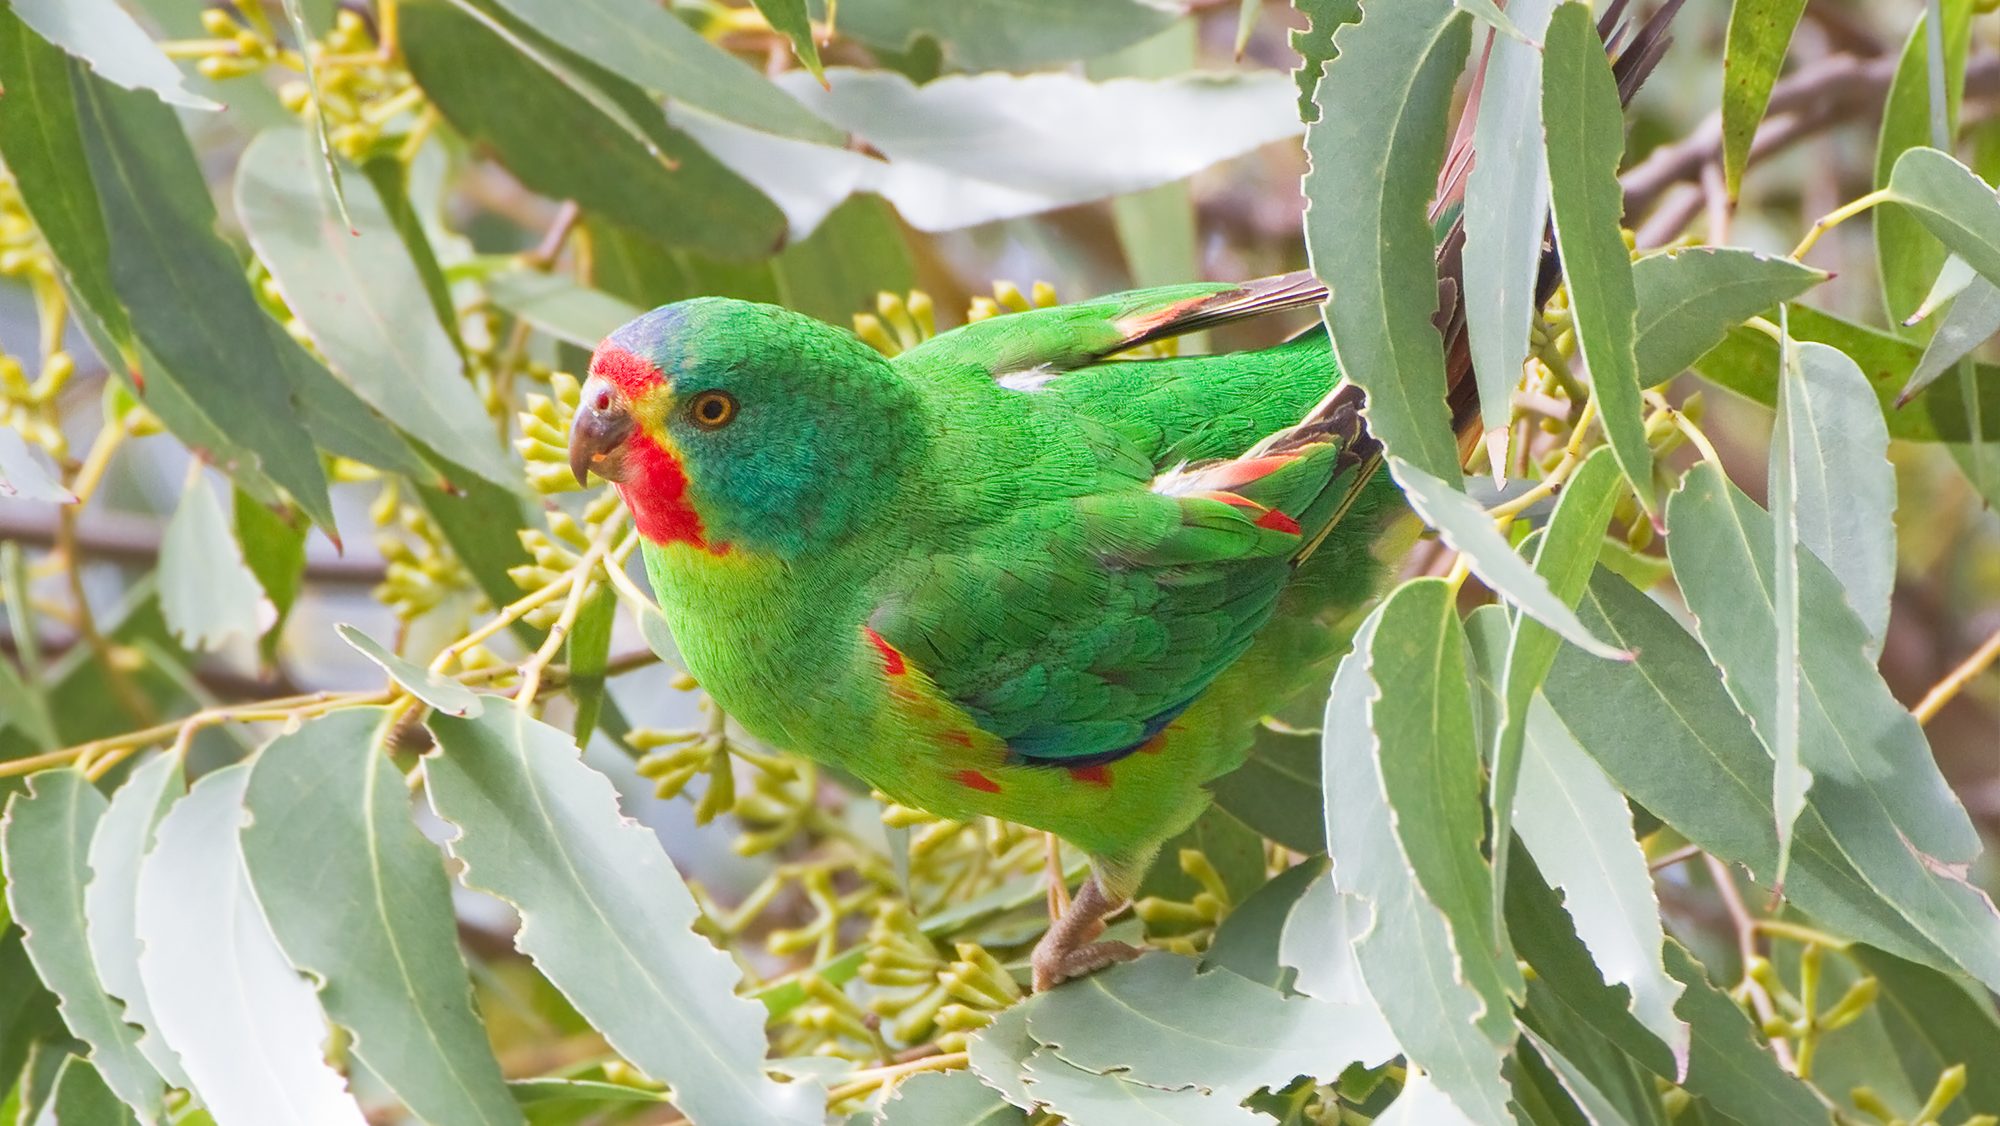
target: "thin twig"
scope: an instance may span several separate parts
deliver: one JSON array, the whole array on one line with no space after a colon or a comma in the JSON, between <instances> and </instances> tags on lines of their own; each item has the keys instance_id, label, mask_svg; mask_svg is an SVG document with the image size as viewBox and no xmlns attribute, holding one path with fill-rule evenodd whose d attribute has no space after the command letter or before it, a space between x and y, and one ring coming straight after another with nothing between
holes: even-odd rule
<instances>
[{"instance_id":1,"label":"thin twig","mask_svg":"<svg viewBox=\"0 0 2000 1126\"><path fill-rule=\"evenodd\" d=\"M2000 660L2000 630L1996 630L1982 645L1929 690L1923 698L1911 711L1921 724L1927 724L1973 680Z\"/></svg>"},{"instance_id":2,"label":"thin twig","mask_svg":"<svg viewBox=\"0 0 2000 1126\"><path fill-rule=\"evenodd\" d=\"M1735 931L1743 973L1743 989L1759 1019L1760 1027L1770 1025L1777 1017L1776 1007L1767 991L1750 976L1750 966L1763 958L1757 947L1758 933L1757 921L1750 913L1735 884L1733 875L1726 863L1711 855L1704 857ZM1797 1074L1796 1063L1789 1042L1781 1037L1768 1039L1770 1049L1787 1071Z\"/></svg>"}]
</instances>

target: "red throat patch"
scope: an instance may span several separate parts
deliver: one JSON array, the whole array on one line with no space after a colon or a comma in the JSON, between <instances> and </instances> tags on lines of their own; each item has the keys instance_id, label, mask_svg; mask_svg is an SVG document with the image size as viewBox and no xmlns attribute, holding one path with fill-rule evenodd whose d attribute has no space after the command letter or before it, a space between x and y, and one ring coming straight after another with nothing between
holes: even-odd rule
<instances>
[{"instance_id":1,"label":"red throat patch","mask_svg":"<svg viewBox=\"0 0 2000 1126\"><path fill-rule=\"evenodd\" d=\"M719 556L729 551L728 543L713 543L706 539L700 514L687 497L688 479L679 460L649 435L637 432L627 441L625 480L616 485L641 535L655 544L685 543Z\"/></svg>"}]
</instances>

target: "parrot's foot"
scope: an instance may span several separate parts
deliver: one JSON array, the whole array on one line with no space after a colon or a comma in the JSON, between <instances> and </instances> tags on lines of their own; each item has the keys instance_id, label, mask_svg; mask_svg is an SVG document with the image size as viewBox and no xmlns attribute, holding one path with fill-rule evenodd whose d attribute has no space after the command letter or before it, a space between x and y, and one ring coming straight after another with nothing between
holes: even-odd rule
<instances>
[{"instance_id":1,"label":"parrot's foot","mask_svg":"<svg viewBox=\"0 0 2000 1126\"><path fill-rule=\"evenodd\" d=\"M1119 941L1094 941L1105 929L1104 918L1122 908L1125 904L1111 902L1094 875L1085 880L1074 899L1056 920L1032 953L1033 988L1038 992L1045 991L1065 981L1090 974L1114 964L1134 959L1144 952L1139 948Z\"/></svg>"}]
</instances>

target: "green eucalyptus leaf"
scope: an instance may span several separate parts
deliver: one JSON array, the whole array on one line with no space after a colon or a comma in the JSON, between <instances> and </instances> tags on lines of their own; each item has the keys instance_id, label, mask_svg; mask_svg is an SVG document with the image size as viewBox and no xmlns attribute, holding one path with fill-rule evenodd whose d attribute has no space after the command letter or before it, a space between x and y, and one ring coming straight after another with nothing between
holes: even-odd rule
<instances>
[{"instance_id":1,"label":"green eucalyptus leaf","mask_svg":"<svg viewBox=\"0 0 2000 1126\"><path fill-rule=\"evenodd\" d=\"M1387 784L1385 763L1401 753L1424 760L1403 766L1402 778L1450 760L1439 752L1449 732L1430 728L1430 707L1445 704L1448 677L1437 665L1447 659L1441 607L1449 607L1441 581L1429 580L1406 585L1363 623L1337 673L1326 711L1323 790L1328 794L1328 840L1347 931L1365 987L1411 1062L1430 1071L1460 1111L1478 1120L1503 1121L1507 1097L1500 1064L1514 1033L1510 1007L1495 948L1481 943L1481 930L1491 932L1490 878L1484 872L1447 902L1459 909L1450 915L1430 897L1398 833L1435 832L1435 845L1459 844L1479 827L1476 772L1463 780L1436 773L1462 822L1412 826L1417 807L1394 808ZM1477 748L1470 745L1470 704L1464 701L1463 740L1473 759L1458 764L1477 772ZM1465 693L1462 663L1456 692ZM1452 731L1461 719L1451 712Z\"/></svg>"},{"instance_id":2,"label":"green eucalyptus leaf","mask_svg":"<svg viewBox=\"0 0 2000 1126\"><path fill-rule=\"evenodd\" d=\"M813 36L806 0L752 0L754 6L774 30L785 36L792 45L794 56L816 79L826 82L817 39Z\"/></svg>"},{"instance_id":3,"label":"green eucalyptus leaf","mask_svg":"<svg viewBox=\"0 0 2000 1126\"><path fill-rule=\"evenodd\" d=\"M1933 334L1908 382L1897 396L1896 402L1899 407L1909 402L2000 330L2000 287L1975 275L1952 301L1948 312Z\"/></svg>"},{"instance_id":4,"label":"green eucalyptus leaf","mask_svg":"<svg viewBox=\"0 0 2000 1126\"><path fill-rule=\"evenodd\" d=\"M1274 989L1285 990L1294 974L1281 958L1282 935L1301 898L1326 875L1327 867L1324 857L1310 857L1271 878L1223 918L1201 960L1204 971L1220 968Z\"/></svg>"},{"instance_id":5,"label":"green eucalyptus leaf","mask_svg":"<svg viewBox=\"0 0 2000 1126\"><path fill-rule=\"evenodd\" d=\"M1953 1108L1973 1113L2000 1113L2000 1069L1982 1062L2000 1059L2000 1017L1996 1017L1990 996L1976 984L1890 955L1863 945L1848 951L1864 972L1876 978L1880 990L1872 1009L1883 1019L1888 1041L1913 1087L1928 1093L1944 1069L1967 1063L1966 1089Z\"/></svg>"},{"instance_id":6,"label":"green eucalyptus leaf","mask_svg":"<svg viewBox=\"0 0 2000 1126\"><path fill-rule=\"evenodd\" d=\"M1539 260L1547 227L1548 187L1541 118L1542 52L1534 45L1517 38L1496 38L1490 48L1472 141L1479 156L1466 184L1464 215L1464 261L1467 283L1466 324L1485 430L1504 432L1511 415L1511 397L1527 359ZM1544 36L1556 0L1513 0L1509 10L1529 38ZM1496 465L1505 465L1504 435L1500 446L1490 448Z\"/></svg>"},{"instance_id":7,"label":"green eucalyptus leaf","mask_svg":"<svg viewBox=\"0 0 2000 1126\"><path fill-rule=\"evenodd\" d=\"M1853 360L1833 347L1810 342L1798 345L1799 377L1792 402L1792 471L1797 483L1796 511L1799 541L1833 572L1868 636L1868 650L1879 654L1888 626L1891 596L1896 577L1896 480L1889 458L1889 432L1866 377Z\"/></svg>"},{"instance_id":8,"label":"green eucalyptus leaf","mask_svg":"<svg viewBox=\"0 0 2000 1126\"><path fill-rule=\"evenodd\" d=\"M1306 27L1292 30L1288 36L1289 45L1300 57L1300 66L1293 71L1298 93L1298 111L1300 120L1309 123L1319 120L1319 110L1314 97L1326 67L1339 54L1334 35L1342 25L1359 21L1361 17L1360 0L1292 0L1292 8L1306 17Z\"/></svg>"},{"instance_id":9,"label":"green eucalyptus leaf","mask_svg":"<svg viewBox=\"0 0 2000 1126\"><path fill-rule=\"evenodd\" d=\"M141 1030L136 1046L170 1086L186 1088L189 1084L177 1057L160 1038L139 969L139 945L136 918L138 876L141 861L154 842L154 830L170 805L184 793L181 761L174 755L161 753L134 769L113 795L90 840L87 858L92 877L85 889L86 934L91 957L105 991L124 1003L123 1023Z\"/></svg>"},{"instance_id":10,"label":"green eucalyptus leaf","mask_svg":"<svg viewBox=\"0 0 2000 1126\"><path fill-rule=\"evenodd\" d=\"M0 427L0 498L14 499L59 504L76 504L77 497L61 484L59 473L45 464L43 456L30 449L23 438L10 427Z\"/></svg>"},{"instance_id":11,"label":"green eucalyptus leaf","mask_svg":"<svg viewBox=\"0 0 2000 1126\"><path fill-rule=\"evenodd\" d=\"M276 623L279 614L244 560L242 549L232 534L228 518L207 481L199 476L191 480L161 540L159 574L161 608L174 635L191 650L214 650L232 637L254 642Z\"/></svg>"},{"instance_id":12,"label":"green eucalyptus leaf","mask_svg":"<svg viewBox=\"0 0 2000 1126\"><path fill-rule=\"evenodd\" d=\"M403 50L413 75L440 112L466 137L485 146L533 191L578 203L671 244L732 256L754 256L774 248L783 238L783 220L776 207L687 136L667 126L657 104L623 78L553 46L539 45L532 33L518 29L473 0L418 0L399 6Z\"/></svg>"},{"instance_id":13,"label":"green eucalyptus leaf","mask_svg":"<svg viewBox=\"0 0 2000 1126\"><path fill-rule=\"evenodd\" d=\"M1021 1110L1009 1104L968 1071L917 1074L899 1083L894 1092L878 1109L873 1119L875 1126L930 1126L934 1124L951 1123L967 1126L1025 1126L1028 1117Z\"/></svg>"},{"instance_id":14,"label":"green eucalyptus leaf","mask_svg":"<svg viewBox=\"0 0 2000 1126\"><path fill-rule=\"evenodd\" d=\"M1587 364L1604 431L1617 460L1648 513L1656 512L1651 451L1645 436L1636 340L1637 299L1630 256L1619 230L1624 198L1616 174L1624 149L1624 115L1615 80L1587 6L1565 3L1551 16L1543 66L1543 110L1553 223L1581 355Z\"/></svg>"},{"instance_id":15,"label":"green eucalyptus leaf","mask_svg":"<svg viewBox=\"0 0 2000 1126\"><path fill-rule=\"evenodd\" d=\"M1666 611L1616 577L1599 574L1579 607L1586 621L1639 654L1630 665L1607 664L1571 648L1560 652L1543 692L1577 740L1625 794L1707 852L1747 867L1753 876L1768 881L1776 870L1777 849L1772 802L1772 762L1750 723L1736 707L1707 653ZM1827 927L1934 967L1953 968L1956 962L1920 929L1927 907L1907 879L1866 878L1846 847L1845 830L1819 808L1824 786L1815 789L1795 826L1792 860L1785 891L1787 899Z\"/></svg>"},{"instance_id":16,"label":"green eucalyptus leaf","mask_svg":"<svg viewBox=\"0 0 2000 1126\"><path fill-rule=\"evenodd\" d=\"M59 1011L70 1032L89 1046L91 1057L121 1098L151 1123L161 1117L164 1084L138 1047L138 1030L125 1022L123 1006L105 991L86 938L86 885L89 879L87 857L91 836L105 812L107 801L77 770L56 770L33 775L27 790L11 796L0 824L0 859L4 859L7 907L24 932L24 947L41 981L59 998Z\"/></svg>"},{"instance_id":17,"label":"green eucalyptus leaf","mask_svg":"<svg viewBox=\"0 0 2000 1126\"><path fill-rule=\"evenodd\" d=\"M64 1060L57 1074L53 1097L45 1111L56 1124L76 1123L91 1126L123 1126L141 1121L111 1088L104 1077L92 1063L75 1055Z\"/></svg>"},{"instance_id":18,"label":"green eucalyptus leaf","mask_svg":"<svg viewBox=\"0 0 2000 1126\"><path fill-rule=\"evenodd\" d=\"M841 132L815 116L778 87L689 26L669 10L646 0L498 0L501 6L554 42L654 93L754 129L795 139L839 146L845 139ZM792 0L783 6L795 17L787 28L780 28L798 49L802 38L816 78L820 73L806 18L804 0ZM770 4L758 5L769 19Z\"/></svg>"},{"instance_id":19,"label":"green eucalyptus leaf","mask_svg":"<svg viewBox=\"0 0 2000 1126\"><path fill-rule=\"evenodd\" d=\"M1366 928L1369 908L1359 897L1341 893L1329 872L1315 879L1303 890L1287 918L1279 942L1279 964L1296 971L1292 986L1302 993L1332 1002L1357 1002L1368 998L1352 941Z\"/></svg>"},{"instance_id":20,"label":"green eucalyptus leaf","mask_svg":"<svg viewBox=\"0 0 2000 1126\"><path fill-rule=\"evenodd\" d=\"M156 830L156 844L140 866L136 913L140 972L162 1038L176 1054L201 1100L220 1122L309 1122L361 1126L366 1121L342 1077L324 1061L325 1019L311 985L292 968L272 936L243 867L238 837L250 767L241 763L206 775L168 811Z\"/></svg>"},{"instance_id":21,"label":"green eucalyptus leaf","mask_svg":"<svg viewBox=\"0 0 2000 1126\"><path fill-rule=\"evenodd\" d=\"M380 743L390 713L366 707L330 713L267 745L252 764L243 800L248 819L240 834L245 869L278 944L294 966L317 982L328 1017L353 1035L353 1050L413 1114L435 1122L522 1123L472 1004L464 960L458 950L450 887L437 850L411 821L408 785Z\"/></svg>"},{"instance_id":22,"label":"green eucalyptus leaf","mask_svg":"<svg viewBox=\"0 0 2000 1126\"><path fill-rule=\"evenodd\" d=\"M617 605L616 594L609 586L601 586L586 600L565 642L568 676L567 687L576 704L573 732L579 746L585 745L596 728L605 700L605 677Z\"/></svg>"},{"instance_id":23,"label":"green eucalyptus leaf","mask_svg":"<svg viewBox=\"0 0 2000 1126\"><path fill-rule=\"evenodd\" d=\"M1324 310L1341 371L1367 391L1370 431L1394 455L1454 487L1462 480L1447 407L1443 345L1431 317L1438 304L1432 229L1425 212L1442 163L1447 110L1469 46L1469 18L1446 0L1372 0L1359 23L1340 32L1336 57L1318 86L1317 102L1328 108L1306 134L1312 168L1305 179L1307 251L1315 274L1341 296Z\"/></svg>"},{"instance_id":24,"label":"green eucalyptus leaf","mask_svg":"<svg viewBox=\"0 0 2000 1126\"><path fill-rule=\"evenodd\" d=\"M1320 773L1320 741L1317 734L1283 731L1264 724L1256 728L1250 753L1241 766L1209 784L1217 805L1268 839L1302 854L1322 853L1326 848Z\"/></svg>"},{"instance_id":25,"label":"green eucalyptus leaf","mask_svg":"<svg viewBox=\"0 0 2000 1126\"><path fill-rule=\"evenodd\" d=\"M1717 346L1732 328L1784 301L1791 301L1826 279L1830 275L1794 261L1731 247L1693 247L1650 255L1633 263L1633 280L1637 303L1637 349L1641 386L1657 386L1680 374Z\"/></svg>"},{"instance_id":26,"label":"green eucalyptus leaf","mask_svg":"<svg viewBox=\"0 0 2000 1126\"><path fill-rule=\"evenodd\" d=\"M440 711L453 716L477 716L484 708L480 697L456 681L404 659L352 625L341 623L334 628L344 642L374 663L411 694Z\"/></svg>"},{"instance_id":27,"label":"green eucalyptus leaf","mask_svg":"<svg viewBox=\"0 0 2000 1126\"><path fill-rule=\"evenodd\" d=\"M549 1103L625 1104L658 1104L670 1101L667 1094L646 1088L600 1081L550 1078L509 1080L506 1086L515 1101L526 1108Z\"/></svg>"},{"instance_id":28,"label":"green eucalyptus leaf","mask_svg":"<svg viewBox=\"0 0 2000 1126\"><path fill-rule=\"evenodd\" d=\"M1943 116L1949 131L1955 131L1970 40L1972 0L1946 0L1917 13L1884 101L1874 165L1874 183L1877 188L1889 186L1897 160L1910 149L1939 143L1932 130L1936 117L1931 104L1929 11L1941 11L1946 103ZM1877 262L1885 307L1891 322L1902 323L1917 309L1946 259L1946 252L1913 216L1894 206L1878 209L1872 218Z\"/></svg>"},{"instance_id":29,"label":"green eucalyptus leaf","mask_svg":"<svg viewBox=\"0 0 2000 1126\"><path fill-rule=\"evenodd\" d=\"M519 465L504 453L479 396L465 376L454 345L426 301L423 280L374 187L363 178L350 194L346 219L336 209L303 131L277 130L258 135L239 162L234 187L235 206L253 245L288 305L321 352L362 398L419 441L501 487L519 487Z\"/></svg>"},{"instance_id":30,"label":"green eucalyptus leaf","mask_svg":"<svg viewBox=\"0 0 2000 1126\"><path fill-rule=\"evenodd\" d=\"M644 310L603 292L583 286L563 275L520 270L495 274L485 279L484 288L494 304L558 339L591 350L615 329L642 314Z\"/></svg>"},{"instance_id":31,"label":"green eucalyptus leaf","mask_svg":"<svg viewBox=\"0 0 2000 1126\"><path fill-rule=\"evenodd\" d=\"M911 50L921 38L936 41L952 65L970 71L1030 69L1102 55L1136 43L1166 28L1186 5L1178 3L1149 3L1144 0L1096 0L1084 5L1062 0L960 0L946 5L923 0L840 0L837 12L837 31L867 44L899 52Z\"/></svg>"},{"instance_id":32,"label":"green eucalyptus leaf","mask_svg":"<svg viewBox=\"0 0 2000 1126\"><path fill-rule=\"evenodd\" d=\"M1731 7L1724 53L1724 83L1721 116L1726 190L1732 199L1737 196L1755 134L1761 121L1795 29L1804 10L1806 0L1737 0Z\"/></svg>"},{"instance_id":33,"label":"green eucalyptus leaf","mask_svg":"<svg viewBox=\"0 0 2000 1126\"><path fill-rule=\"evenodd\" d=\"M1774 760L1773 795L1779 850L1775 884L1782 888L1789 865L1792 830L1814 777L1800 757L1799 568L1798 466L1807 458L1797 402L1804 381L1799 346L1787 336L1781 341L1783 367L1768 462L1769 494L1774 566L1771 599L1775 656L1772 671L1775 692L1768 713L1753 717ZM1780 336L1783 332L1785 308L1780 308Z\"/></svg>"},{"instance_id":34,"label":"green eucalyptus leaf","mask_svg":"<svg viewBox=\"0 0 2000 1126\"><path fill-rule=\"evenodd\" d=\"M1000 1095L1011 1105L1024 1110L1035 1110L1038 1103L1025 1084L1025 1062L1040 1046L1029 1032L1028 1023L1031 1007L1045 1003L1049 994L1041 994L1000 1011L989 1024L969 1037L967 1047L969 1069L987 1086Z\"/></svg>"},{"instance_id":35,"label":"green eucalyptus leaf","mask_svg":"<svg viewBox=\"0 0 2000 1126\"><path fill-rule=\"evenodd\" d=\"M1913 924L1976 977L2000 986L2000 915L1985 894L1967 882L1963 867L1977 856L1980 844L1969 818L1941 775L1918 723L1894 698L1868 655L1868 636L1842 597L1837 579L1814 557L1800 555L1800 749L1804 766L1814 775L1814 800L1840 847L1877 892L1903 906ZM1724 672L1731 695L1761 732L1773 731L1776 702L1773 541L1769 515L1732 486L1713 465L1702 464L1690 472L1671 504L1669 554L1705 647Z\"/></svg>"},{"instance_id":36,"label":"green eucalyptus leaf","mask_svg":"<svg viewBox=\"0 0 2000 1126\"><path fill-rule=\"evenodd\" d=\"M478 717L459 719L434 713L429 722L443 752L424 760L430 796L438 815L459 829L451 852L466 865L463 882L509 900L524 917L515 942L627 1060L675 1089L675 1104L697 1122L818 1122L822 1094L809 1082L778 1084L764 1075L763 1008L731 990L738 974L727 956L689 929L699 910L651 832L621 817L610 782L580 762L571 736L512 708L495 708Z\"/></svg>"},{"instance_id":37,"label":"green eucalyptus leaf","mask_svg":"<svg viewBox=\"0 0 2000 1126\"><path fill-rule=\"evenodd\" d=\"M1026 1058L1023 1075L1033 1098L1073 1126L1267 1126L1269 1120L1222 1097L1213 1096L1197 1088L1167 1089L1128 1081L1115 1074L1100 1074L1073 1066L1062 1059L1055 1050L1045 1048Z\"/></svg>"},{"instance_id":38,"label":"green eucalyptus leaf","mask_svg":"<svg viewBox=\"0 0 2000 1126\"><path fill-rule=\"evenodd\" d=\"M115 0L11 0L11 6L20 20L43 38L86 63L99 76L127 90L149 90L168 103L196 110L218 111L224 107L189 90L180 71Z\"/></svg>"},{"instance_id":39,"label":"green eucalyptus leaf","mask_svg":"<svg viewBox=\"0 0 2000 1126\"><path fill-rule=\"evenodd\" d=\"M1262 1087L1281 1089L1299 1075L1332 1079L1353 1063L1375 1068L1398 1053L1396 1042L1378 1014L1365 1004L1341 1004L1286 994L1223 969L1200 972L1192 959L1158 953L1087 976L1059 990L1028 1013L1028 1033L1070 1065L1095 1073L1115 1072L1122 1079L1164 1089L1191 1085L1235 1103Z\"/></svg>"}]
</instances>

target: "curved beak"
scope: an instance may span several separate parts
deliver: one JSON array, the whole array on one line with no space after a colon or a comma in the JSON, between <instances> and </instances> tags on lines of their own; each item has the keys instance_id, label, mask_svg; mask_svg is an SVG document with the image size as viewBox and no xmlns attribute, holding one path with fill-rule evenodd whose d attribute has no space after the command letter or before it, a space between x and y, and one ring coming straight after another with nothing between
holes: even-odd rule
<instances>
[{"instance_id":1,"label":"curved beak","mask_svg":"<svg viewBox=\"0 0 2000 1126\"><path fill-rule=\"evenodd\" d=\"M603 479L615 482L621 480L625 446L633 428L633 421L621 393L606 380L592 375L583 385L580 404L575 416L569 438L569 461L579 485L587 484L587 476L593 471Z\"/></svg>"}]
</instances>

